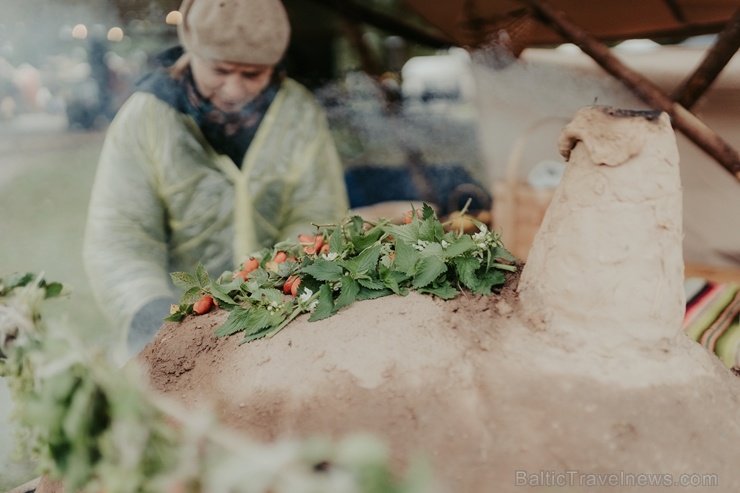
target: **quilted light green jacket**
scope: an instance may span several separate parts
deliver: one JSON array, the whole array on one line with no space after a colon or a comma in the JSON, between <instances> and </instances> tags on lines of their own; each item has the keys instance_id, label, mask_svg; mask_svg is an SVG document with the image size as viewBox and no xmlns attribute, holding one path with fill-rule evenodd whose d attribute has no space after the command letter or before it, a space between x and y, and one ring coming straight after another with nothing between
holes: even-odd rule
<instances>
[{"instance_id":1,"label":"quilted light green jacket","mask_svg":"<svg viewBox=\"0 0 740 493\"><path fill-rule=\"evenodd\" d=\"M122 107L108 129L92 190L83 250L85 268L98 301L118 329L126 332L135 313L152 300L166 298L178 299L181 294L171 284L170 273L177 271L194 272L197 263L201 261L213 277L233 269L251 253L302 233L316 231L310 224L336 221L348 213L348 202L341 163L323 111L309 91L293 80L286 79L267 112L239 168L228 156L216 153L206 141L193 119L181 113L149 93L136 92Z\"/></svg>"}]
</instances>

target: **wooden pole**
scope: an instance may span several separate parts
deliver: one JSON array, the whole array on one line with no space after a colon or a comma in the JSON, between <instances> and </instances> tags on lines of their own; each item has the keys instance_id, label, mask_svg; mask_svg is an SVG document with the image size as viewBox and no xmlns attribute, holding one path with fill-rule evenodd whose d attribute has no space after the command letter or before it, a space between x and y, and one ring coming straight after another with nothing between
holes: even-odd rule
<instances>
[{"instance_id":1,"label":"wooden pole","mask_svg":"<svg viewBox=\"0 0 740 493\"><path fill-rule=\"evenodd\" d=\"M672 99L689 110L714 81L740 47L740 9L738 9L725 28L718 35L716 40L705 56L703 61L696 69L672 94Z\"/></svg>"},{"instance_id":2,"label":"wooden pole","mask_svg":"<svg viewBox=\"0 0 740 493\"><path fill-rule=\"evenodd\" d=\"M572 21L562 12L555 9L544 0L522 0L528 4L542 21L562 35L565 39L575 44L609 73L620 80L649 105L669 114L675 127L740 181L740 154L720 136L687 109L675 102L659 88L647 79L625 65L610 53L609 49Z\"/></svg>"}]
</instances>

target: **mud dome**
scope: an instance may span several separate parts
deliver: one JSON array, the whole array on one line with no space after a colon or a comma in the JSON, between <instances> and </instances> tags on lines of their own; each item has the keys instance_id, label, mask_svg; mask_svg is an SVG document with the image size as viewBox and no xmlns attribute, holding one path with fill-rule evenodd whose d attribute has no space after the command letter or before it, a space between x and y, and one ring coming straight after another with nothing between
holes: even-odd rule
<instances>
[{"instance_id":1,"label":"mud dome","mask_svg":"<svg viewBox=\"0 0 740 493\"><path fill-rule=\"evenodd\" d=\"M697 491L740 491L740 471L736 465L740 444L740 381L714 356L679 331L683 307L680 188L675 140L667 115L630 114L603 108L587 108L578 113L560 141L570 167L540 230L518 286L515 277L499 296L463 296L448 302L415 293L356 303L331 318L311 324L302 316L271 339L240 345L240 334L218 340L211 334L227 315L222 311L164 326L136 360L146 368L152 388L190 407L211 407L228 426L259 440L368 431L388 441L399 472L412 458L423 457L432 464L439 491L472 493L558 489L562 491L688 491L683 483Z\"/></svg>"}]
</instances>

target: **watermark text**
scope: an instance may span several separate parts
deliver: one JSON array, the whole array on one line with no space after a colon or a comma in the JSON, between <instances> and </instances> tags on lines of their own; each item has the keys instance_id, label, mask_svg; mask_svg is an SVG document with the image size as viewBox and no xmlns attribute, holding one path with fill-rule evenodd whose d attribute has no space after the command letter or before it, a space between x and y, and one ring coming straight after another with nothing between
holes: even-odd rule
<instances>
[{"instance_id":1,"label":"watermark text","mask_svg":"<svg viewBox=\"0 0 740 493\"><path fill-rule=\"evenodd\" d=\"M547 487L659 487L699 487L703 488L719 486L719 479L716 473L686 473L677 475L666 473L633 473L622 471L611 473L589 473L576 470L557 471L551 470L544 470L533 472L519 470L515 472L515 485L534 487L540 486Z\"/></svg>"}]
</instances>

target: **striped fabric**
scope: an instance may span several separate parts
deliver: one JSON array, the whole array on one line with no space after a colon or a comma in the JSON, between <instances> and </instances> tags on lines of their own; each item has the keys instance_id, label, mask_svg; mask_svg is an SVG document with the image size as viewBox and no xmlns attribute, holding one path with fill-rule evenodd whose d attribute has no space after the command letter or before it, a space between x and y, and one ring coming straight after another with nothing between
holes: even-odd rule
<instances>
[{"instance_id":1,"label":"striped fabric","mask_svg":"<svg viewBox=\"0 0 740 493\"><path fill-rule=\"evenodd\" d=\"M726 366L732 368L740 365L740 283L731 282L725 283L720 283L699 279L687 279L685 285L686 291L687 305L682 328L688 336L716 354Z\"/></svg>"}]
</instances>

